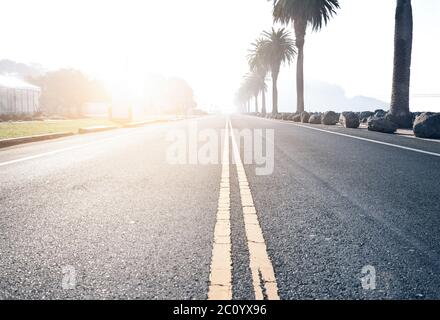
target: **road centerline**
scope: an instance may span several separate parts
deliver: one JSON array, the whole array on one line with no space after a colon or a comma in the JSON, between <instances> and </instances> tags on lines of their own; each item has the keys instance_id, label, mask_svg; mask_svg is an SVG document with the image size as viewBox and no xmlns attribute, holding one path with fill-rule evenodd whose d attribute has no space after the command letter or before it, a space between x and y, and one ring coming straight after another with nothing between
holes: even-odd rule
<instances>
[{"instance_id":1,"label":"road centerline","mask_svg":"<svg viewBox=\"0 0 440 320\"><path fill-rule=\"evenodd\" d=\"M235 138L231 122L227 122L230 125L233 154L238 176L242 208L244 219L245 229L250 258L250 267L252 275L252 279L255 296L257 300L279 300L278 289L275 273L268 253L267 248L254 203L252 194L238 148Z\"/></svg>"},{"instance_id":2,"label":"road centerline","mask_svg":"<svg viewBox=\"0 0 440 320\"><path fill-rule=\"evenodd\" d=\"M230 213L230 180L229 157L229 131L228 122L226 122L222 164L222 170L216 222L214 233L214 241L212 253L212 257L210 271L210 284L208 294L208 300L232 300L232 247L231 236Z\"/></svg>"}]
</instances>

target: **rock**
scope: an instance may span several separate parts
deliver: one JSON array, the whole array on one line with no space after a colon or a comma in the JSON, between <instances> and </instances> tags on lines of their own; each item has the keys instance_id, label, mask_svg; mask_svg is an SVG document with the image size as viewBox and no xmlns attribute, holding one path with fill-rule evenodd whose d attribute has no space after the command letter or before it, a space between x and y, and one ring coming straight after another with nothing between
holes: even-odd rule
<instances>
[{"instance_id":1,"label":"rock","mask_svg":"<svg viewBox=\"0 0 440 320\"><path fill-rule=\"evenodd\" d=\"M282 115L282 119L288 121L286 120L290 120L288 119L293 115L290 113L283 113Z\"/></svg>"},{"instance_id":2,"label":"rock","mask_svg":"<svg viewBox=\"0 0 440 320\"><path fill-rule=\"evenodd\" d=\"M359 128L360 124L360 120L359 115L353 112L343 112L340 117L340 121L343 126L347 128Z\"/></svg>"},{"instance_id":3,"label":"rock","mask_svg":"<svg viewBox=\"0 0 440 320\"><path fill-rule=\"evenodd\" d=\"M381 118L373 117L368 121L368 129L369 131L373 131L392 134L393 133L395 133L398 128L397 124L384 117L385 118Z\"/></svg>"},{"instance_id":4,"label":"rock","mask_svg":"<svg viewBox=\"0 0 440 320\"><path fill-rule=\"evenodd\" d=\"M440 113L424 113L417 117L414 123L414 128L413 126L415 136L421 138L436 139L440 139Z\"/></svg>"},{"instance_id":5,"label":"rock","mask_svg":"<svg viewBox=\"0 0 440 320\"><path fill-rule=\"evenodd\" d=\"M299 116L300 120L301 118L301 117L300 113L294 113L291 118L292 121L294 121L294 118Z\"/></svg>"},{"instance_id":6,"label":"rock","mask_svg":"<svg viewBox=\"0 0 440 320\"><path fill-rule=\"evenodd\" d=\"M301 115L300 114L296 114L298 115L293 116L292 121L297 122L301 122Z\"/></svg>"},{"instance_id":7,"label":"rock","mask_svg":"<svg viewBox=\"0 0 440 320\"><path fill-rule=\"evenodd\" d=\"M414 120L413 116L411 113L400 115L395 115L390 112L385 116L388 120L389 120L395 123L399 128L403 128L408 129L413 128Z\"/></svg>"},{"instance_id":8,"label":"rock","mask_svg":"<svg viewBox=\"0 0 440 320\"><path fill-rule=\"evenodd\" d=\"M361 122L367 122L370 117L374 116L374 112L368 111L363 111L365 112L361 112L359 116Z\"/></svg>"},{"instance_id":9,"label":"rock","mask_svg":"<svg viewBox=\"0 0 440 320\"><path fill-rule=\"evenodd\" d=\"M339 119L339 118L338 114L332 111L327 111L329 112L324 113L321 120L323 125L335 125L338 123Z\"/></svg>"},{"instance_id":10,"label":"rock","mask_svg":"<svg viewBox=\"0 0 440 320\"><path fill-rule=\"evenodd\" d=\"M304 123L308 123L310 118L310 117L309 113L305 112L302 112L301 115L301 122Z\"/></svg>"},{"instance_id":11,"label":"rock","mask_svg":"<svg viewBox=\"0 0 440 320\"><path fill-rule=\"evenodd\" d=\"M321 116L317 114L314 114L310 116L309 121L310 124L321 124Z\"/></svg>"},{"instance_id":12,"label":"rock","mask_svg":"<svg viewBox=\"0 0 440 320\"><path fill-rule=\"evenodd\" d=\"M386 116L387 112L381 109L376 110L374 112L374 116L377 118L382 118Z\"/></svg>"},{"instance_id":13,"label":"rock","mask_svg":"<svg viewBox=\"0 0 440 320\"><path fill-rule=\"evenodd\" d=\"M415 119L424 113L422 112L412 112L412 115L414 119Z\"/></svg>"}]
</instances>

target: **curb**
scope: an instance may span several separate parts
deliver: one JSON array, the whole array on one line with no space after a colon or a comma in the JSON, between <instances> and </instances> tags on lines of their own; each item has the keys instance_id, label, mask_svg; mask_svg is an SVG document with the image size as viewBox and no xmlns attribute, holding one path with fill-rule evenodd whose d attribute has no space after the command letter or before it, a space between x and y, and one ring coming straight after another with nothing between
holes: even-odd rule
<instances>
[{"instance_id":1,"label":"curb","mask_svg":"<svg viewBox=\"0 0 440 320\"><path fill-rule=\"evenodd\" d=\"M118 127L116 126L95 126L91 127L79 128L78 133L80 134L84 134L100 132L112 130L118 129Z\"/></svg>"},{"instance_id":2,"label":"curb","mask_svg":"<svg viewBox=\"0 0 440 320\"><path fill-rule=\"evenodd\" d=\"M123 125L123 128L134 128L141 127L146 125L158 123L165 122L165 120L147 120L149 121L133 122L127 123Z\"/></svg>"},{"instance_id":3,"label":"curb","mask_svg":"<svg viewBox=\"0 0 440 320\"><path fill-rule=\"evenodd\" d=\"M60 132L62 133L45 134L32 136L13 138L4 139L0 139L0 149L12 146L34 142L42 141L47 140L51 140L76 135L72 132ZM116 126L96 126L92 127L78 128L78 134L85 134L94 133L113 130L120 128ZM162 123L169 122L171 121L162 119L160 120L153 120L138 122L134 122L128 123L123 125L123 128L134 128L144 126L144 125Z\"/></svg>"},{"instance_id":4,"label":"curb","mask_svg":"<svg viewBox=\"0 0 440 320\"><path fill-rule=\"evenodd\" d=\"M137 122L133 122L127 123L123 125L123 128L134 128L141 127L146 125L153 124L166 123L180 120L184 120L182 119L158 119L156 120L152 120Z\"/></svg>"},{"instance_id":5,"label":"curb","mask_svg":"<svg viewBox=\"0 0 440 320\"><path fill-rule=\"evenodd\" d=\"M72 132L60 132L62 133L46 134L38 135L25 137L2 139L0 141L0 148L4 148L21 144L55 139L74 135L74 133Z\"/></svg>"}]
</instances>

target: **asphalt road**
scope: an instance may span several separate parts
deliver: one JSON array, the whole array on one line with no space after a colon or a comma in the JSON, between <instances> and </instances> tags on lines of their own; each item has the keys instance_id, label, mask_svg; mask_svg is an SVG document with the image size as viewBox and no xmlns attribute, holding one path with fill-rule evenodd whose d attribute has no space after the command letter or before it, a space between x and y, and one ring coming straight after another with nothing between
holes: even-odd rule
<instances>
[{"instance_id":1,"label":"asphalt road","mask_svg":"<svg viewBox=\"0 0 440 320\"><path fill-rule=\"evenodd\" d=\"M199 129L213 129L221 137L227 121L226 116L211 116L197 119L74 137L19 146L0 150L0 299L206 299L208 294L222 172L222 164L172 164L167 157L171 144L167 138L170 133L186 132L196 122ZM257 175L254 164L244 164L250 189L281 299L440 299L440 142L325 126L299 126L293 123L242 116L231 116L232 129L274 129L274 141L267 143L274 152L274 172L268 175ZM255 299L255 292L250 265L249 247L236 165L230 164L230 213L232 276L232 298L237 299ZM371 270L375 272L375 288L364 289L361 279L372 275ZM361 273L368 266L368 274Z\"/></svg>"}]
</instances>

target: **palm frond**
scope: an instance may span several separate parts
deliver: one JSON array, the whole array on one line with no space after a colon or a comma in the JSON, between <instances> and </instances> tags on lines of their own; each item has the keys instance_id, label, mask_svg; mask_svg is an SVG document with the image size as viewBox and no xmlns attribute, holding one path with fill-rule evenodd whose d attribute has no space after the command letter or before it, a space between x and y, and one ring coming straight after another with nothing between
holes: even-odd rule
<instances>
[{"instance_id":1,"label":"palm frond","mask_svg":"<svg viewBox=\"0 0 440 320\"><path fill-rule=\"evenodd\" d=\"M261 50L265 60L270 66L272 72L278 72L282 64L288 64L292 63L296 56L296 51L295 44L291 36L290 32L283 28L276 30L273 27L271 31L264 31L262 35L265 41L262 44Z\"/></svg>"},{"instance_id":2,"label":"palm frond","mask_svg":"<svg viewBox=\"0 0 440 320\"><path fill-rule=\"evenodd\" d=\"M340 8L339 0L269 0L273 2L273 12L274 22L279 22L286 25L294 22L295 21L301 21L307 25L311 25L314 31L321 29L323 26L327 25L328 21L336 14L336 10Z\"/></svg>"}]
</instances>

